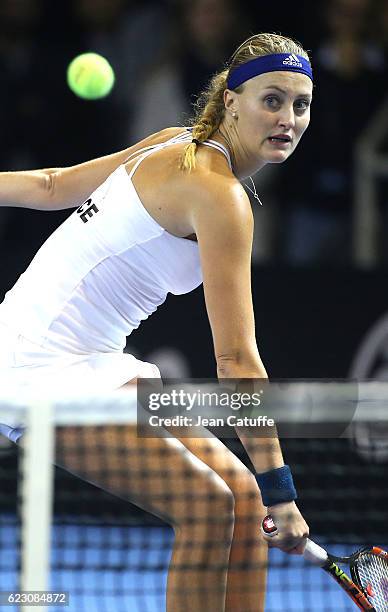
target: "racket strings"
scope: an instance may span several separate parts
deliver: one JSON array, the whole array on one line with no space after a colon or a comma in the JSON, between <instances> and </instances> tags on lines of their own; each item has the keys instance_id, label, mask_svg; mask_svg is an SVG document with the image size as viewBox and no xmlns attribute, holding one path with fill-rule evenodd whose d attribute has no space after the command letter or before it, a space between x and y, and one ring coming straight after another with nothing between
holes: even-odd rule
<instances>
[{"instance_id":1,"label":"racket strings","mask_svg":"<svg viewBox=\"0 0 388 612\"><path fill-rule=\"evenodd\" d=\"M388 562L386 558L370 553L365 553L360 556L356 563L357 571L361 585L368 596L376 611L377 612L386 612L388 609Z\"/></svg>"}]
</instances>

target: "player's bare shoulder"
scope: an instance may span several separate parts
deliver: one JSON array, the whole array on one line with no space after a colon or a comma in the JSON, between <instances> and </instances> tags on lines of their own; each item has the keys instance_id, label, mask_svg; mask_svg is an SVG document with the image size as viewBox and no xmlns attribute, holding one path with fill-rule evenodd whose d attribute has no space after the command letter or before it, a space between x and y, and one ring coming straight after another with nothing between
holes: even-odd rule
<instances>
[{"instance_id":1,"label":"player's bare shoulder","mask_svg":"<svg viewBox=\"0 0 388 612\"><path fill-rule=\"evenodd\" d=\"M244 189L236 177L231 173L209 172L200 168L190 176L191 192L190 198L191 204L191 215L193 226L197 231L201 228L213 228L217 226L220 231L237 230L247 234L251 233L253 229L253 216L250 201Z\"/></svg>"},{"instance_id":2,"label":"player's bare shoulder","mask_svg":"<svg viewBox=\"0 0 388 612\"><path fill-rule=\"evenodd\" d=\"M169 127L161 130L157 132L151 134L142 140L132 147L134 151L149 146L153 146L161 144L182 134L187 130L182 127Z\"/></svg>"},{"instance_id":3,"label":"player's bare shoulder","mask_svg":"<svg viewBox=\"0 0 388 612\"><path fill-rule=\"evenodd\" d=\"M149 137L153 144L157 144L162 143L175 137L186 132L186 128L182 127L167 127L153 134Z\"/></svg>"}]
</instances>

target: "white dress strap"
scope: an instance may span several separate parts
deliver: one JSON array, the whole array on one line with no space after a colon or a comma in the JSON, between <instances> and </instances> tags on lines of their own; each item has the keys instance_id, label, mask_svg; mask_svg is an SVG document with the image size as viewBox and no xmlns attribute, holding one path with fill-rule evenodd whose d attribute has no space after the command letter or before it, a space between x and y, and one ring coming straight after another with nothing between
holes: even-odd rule
<instances>
[{"instance_id":1,"label":"white dress strap","mask_svg":"<svg viewBox=\"0 0 388 612\"><path fill-rule=\"evenodd\" d=\"M137 156L139 157L128 175L131 180L141 162L155 150L160 150L170 145L182 142L190 142L192 138L191 131L189 129L163 142L145 147L131 154L124 163L126 163ZM213 140L209 139L201 143L204 145L217 150L223 154L226 158L231 171L232 169L232 163L230 154L226 147L220 143Z\"/></svg>"},{"instance_id":2,"label":"white dress strap","mask_svg":"<svg viewBox=\"0 0 388 612\"><path fill-rule=\"evenodd\" d=\"M171 138L164 142L153 145L148 146L141 149L137 151L130 155L124 163L126 163L135 157L139 155L139 157L128 175L131 180L133 176L141 162L147 157L155 150L160 150L170 145L191 140L191 132L185 131Z\"/></svg>"},{"instance_id":3,"label":"white dress strap","mask_svg":"<svg viewBox=\"0 0 388 612\"><path fill-rule=\"evenodd\" d=\"M210 139L209 139L205 141L201 144L208 146L217 150L224 154L228 162L228 164L231 170L232 170L232 166L231 157L229 152L226 148L225 146L218 142Z\"/></svg>"}]
</instances>

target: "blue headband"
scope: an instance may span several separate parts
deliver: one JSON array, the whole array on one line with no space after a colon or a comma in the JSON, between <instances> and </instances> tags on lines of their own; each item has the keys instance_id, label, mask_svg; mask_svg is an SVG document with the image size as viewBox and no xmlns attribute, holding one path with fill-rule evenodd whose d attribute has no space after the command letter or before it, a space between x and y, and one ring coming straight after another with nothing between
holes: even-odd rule
<instances>
[{"instance_id":1,"label":"blue headband","mask_svg":"<svg viewBox=\"0 0 388 612\"><path fill-rule=\"evenodd\" d=\"M304 74L313 80L312 70L310 62L301 56L293 54L278 53L258 57L236 67L230 73L227 80L227 84L228 88L233 90L249 79L262 74L275 71L292 71Z\"/></svg>"}]
</instances>

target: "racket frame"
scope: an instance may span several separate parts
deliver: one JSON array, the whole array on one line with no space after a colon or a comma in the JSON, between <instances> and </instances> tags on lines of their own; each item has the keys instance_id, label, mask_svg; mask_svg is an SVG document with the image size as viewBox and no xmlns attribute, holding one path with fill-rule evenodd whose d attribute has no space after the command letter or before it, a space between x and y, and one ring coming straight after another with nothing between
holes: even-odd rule
<instances>
[{"instance_id":1,"label":"racket frame","mask_svg":"<svg viewBox=\"0 0 388 612\"><path fill-rule=\"evenodd\" d=\"M359 608L361 610L369 610L369 612L377 612L360 583L356 573L357 559L360 556L361 552L371 552L371 549L367 548L359 551L350 557L337 557L327 552L328 557L326 562L321 566L323 570L327 572L348 595ZM351 577L340 567L340 563L349 563L350 569Z\"/></svg>"},{"instance_id":2,"label":"racket frame","mask_svg":"<svg viewBox=\"0 0 388 612\"><path fill-rule=\"evenodd\" d=\"M310 548L314 551L313 555L316 556L316 551L320 552L314 561L310 555L305 557L313 564L320 567L334 579L337 583L347 594L358 607L361 610L372 612L376 612L375 608L371 602L368 595L362 586L357 564L359 557L366 553L380 556L387 557L388 553L376 546L366 547L359 550L350 556L340 557L331 554L307 538L306 541L306 549ZM268 515L263 519L261 528L264 534L271 537L276 535L277 529L271 516ZM339 566L344 563L349 564L351 577Z\"/></svg>"}]
</instances>

